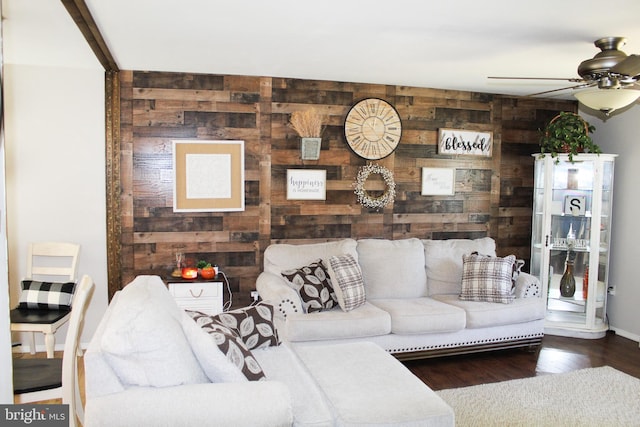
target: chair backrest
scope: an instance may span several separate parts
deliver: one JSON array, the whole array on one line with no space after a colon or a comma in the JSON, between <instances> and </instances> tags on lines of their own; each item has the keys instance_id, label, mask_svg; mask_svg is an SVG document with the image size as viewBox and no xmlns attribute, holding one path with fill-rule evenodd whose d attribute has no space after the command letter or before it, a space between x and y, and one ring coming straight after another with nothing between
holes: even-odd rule
<instances>
[{"instance_id":1,"label":"chair backrest","mask_svg":"<svg viewBox=\"0 0 640 427\"><path fill-rule=\"evenodd\" d=\"M80 395L80 391L78 373L78 353L83 320L90 300L95 287L94 283L90 276L84 275L78 285L74 299L74 304L65 341L62 366L62 400L63 404L69 404L70 414L70 427L76 427L76 415L83 425L84 423L84 413Z\"/></svg>"},{"instance_id":2,"label":"chair backrest","mask_svg":"<svg viewBox=\"0 0 640 427\"><path fill-rule=\"evenodd\" d=\"M59 242L35 242L29 244L28 250L26 274L26 278L40 280L75 281L77 273L78 261L80 249L80 245L75 243Z\"/></svg>"}]
</instances>

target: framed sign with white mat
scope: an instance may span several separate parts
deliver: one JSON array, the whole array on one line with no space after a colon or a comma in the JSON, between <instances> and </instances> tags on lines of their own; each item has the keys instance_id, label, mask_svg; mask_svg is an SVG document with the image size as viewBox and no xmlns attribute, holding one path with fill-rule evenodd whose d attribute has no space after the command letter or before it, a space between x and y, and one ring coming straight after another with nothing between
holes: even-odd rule
<instances>
[{"instance_id":1,"label":"framed sign with white mat","mask_svg":"<svg viewBox=\"0 0 640 427\"><path fill-rule=\"evenodd\" d=\"M238 140L173 140L173 149L174 193L173 208L174 212L204 212L245 211L244 189L244 141Z\"/></svg>"},{"instance_id":2,"label":"framed sign with white mat","mask_svg":"<svg viewBox=\"0 0 640 427\"><path fill-rule=\"evenodd\" d=\"M422 167L422 188L421 195L454 195L455 191L455 168L438 168Z\"/></svg>"},{"instance_id":3,"label":"framed sign with white mat","mask_svg":"<svg viewBox=\"0 0 640 427\"><path fill-rule=\"evenodd\" d=\"M326 200L326 170L298 169L288 169L286 185L287 189L287 200Z\"/></svg>"}]
</instances>

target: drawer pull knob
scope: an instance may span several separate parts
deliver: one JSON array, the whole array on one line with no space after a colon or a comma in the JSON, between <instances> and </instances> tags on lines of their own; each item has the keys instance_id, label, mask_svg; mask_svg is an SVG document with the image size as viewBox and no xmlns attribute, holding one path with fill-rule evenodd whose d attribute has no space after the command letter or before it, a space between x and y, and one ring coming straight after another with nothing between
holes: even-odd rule
<instances>
[{"instance_id":1,"label":"drawer pull knob","mask_svg":"<svg viewBox=\"0 0 640 427\"><path fill-rule=\"evenodd\" d=\"M198 298L202 295L203 291L203 289L200 289L198 294L196 295L195 296L192 289L189 290L189 291L192 296L192 297L197 298Z\"/></svg>"}]
</instances>

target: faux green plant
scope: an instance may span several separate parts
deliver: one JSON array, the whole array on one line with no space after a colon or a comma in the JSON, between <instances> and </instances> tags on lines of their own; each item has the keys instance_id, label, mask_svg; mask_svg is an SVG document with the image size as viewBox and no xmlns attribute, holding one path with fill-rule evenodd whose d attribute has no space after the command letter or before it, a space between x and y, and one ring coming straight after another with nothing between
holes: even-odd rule
<instances>
[{"instance_id":1,"label":"faux green plant","mask_svg":"<svg viewBox=\"0 0 640 427\"><path fill-rule=\"evenodd\" d=\"M594 143L590 135L595 130L595 126L590 124L577 114L572 112L561 112L551 120L543 132L540 139L541 154L549 153L552 157L556 158L559 153L568 153L569 161L573 163L573 156L582 153L601 153L600 147Z\"/></svg>"},{"instance_id":2,"label":"faux green plant","mask_svg":"<svg viewBox=\"0 0 640 427\"><path fill-rule=\"evenodd\" d=\"M208 267L212 266L211 265L211 264L203 260L197 261L196 268L200 269Z\"/></svg>"}]
</instances>

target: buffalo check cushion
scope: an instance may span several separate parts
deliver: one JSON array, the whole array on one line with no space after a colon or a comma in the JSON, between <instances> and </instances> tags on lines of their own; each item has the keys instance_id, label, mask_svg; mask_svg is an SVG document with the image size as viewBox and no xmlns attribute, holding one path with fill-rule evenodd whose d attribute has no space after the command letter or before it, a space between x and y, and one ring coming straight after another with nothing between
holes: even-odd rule
<instances>
[{"instance_id":1,"label":"buffalo check cushion","mask_svg":"<svg viewBox=\"0 0 640 427\"><path fill-rule=\"evenodd\" d=\"M20 296L18 308L39 309L62 310L71 308L72 301L75 290L75 282L60 283L56 282L46 282L31 280L22 280L22 291Z\"/></svg>"},{"instance_id":2,"label":"buffalo check cushion","mask_svg":"<svg viewBox=\"0 0 640 427\"><path fill-rule=\"evenodd\" d=\"M325 264L320 258L305 266L289 270L282 271L281 274L300 295L305 312L309 313L327 310L332 308L337 304L337 300L335 292Z\"/></svg>"},{"instance_id":3,"label":"buffalo check cushion","mask_svg":"<svg viewBox=\"0 0 640 427\"><path fill-rule=\"evenodd\" d=\"M335 289L338 302L343 311L350 311L364 304L366 299L364 284L361 270L359 265L352 255L348 254L337 256L332 256L329 261L330 265L330 270L333 280L336 284Z\"/></svg>"},{"instance_id":4,"label":"buffalo check cushion","mask_svg":"<svg viewBox=\"0 0 640 427\"><path fill-rule=\"evenodd\" d=\"M504 303L512 303L515 297L513 287L513 270L516 259L513 254L503 258L497 257L491 257L475 254L463 255L463 268L461 300L474 301L480 301Z\"/></svg>"}]
</instances>

